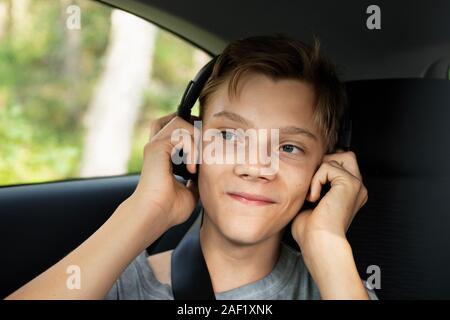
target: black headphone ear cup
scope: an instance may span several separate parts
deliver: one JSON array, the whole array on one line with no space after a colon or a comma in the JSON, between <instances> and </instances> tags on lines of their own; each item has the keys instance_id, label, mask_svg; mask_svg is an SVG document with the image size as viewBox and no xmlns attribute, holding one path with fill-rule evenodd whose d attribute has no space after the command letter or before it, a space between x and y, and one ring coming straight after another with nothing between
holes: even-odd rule
<instances>
[{"instance_id":1,"label":"black headphone ear cup","mask_svg":"<svg viewBox=\"0 0 450 320\"><path fill-rule=\"evenodd\" d=\"M177 115L183 119L194 125L195 120L199 120L198 117L191 115L191 110L195 103L198 99L201 91L212 73L214 65L218 58L218 56L216 56L205 65L200 70L194 78L194 79L190 81L186 88L184 92L177 110ZM197 164L197 170L194 175L190 173L187 169L185 164L178 165L173 165L173 173L182 177L186 180L191 179L197 181L198 171L199 168Z\"/></svg>"}]
</instances>

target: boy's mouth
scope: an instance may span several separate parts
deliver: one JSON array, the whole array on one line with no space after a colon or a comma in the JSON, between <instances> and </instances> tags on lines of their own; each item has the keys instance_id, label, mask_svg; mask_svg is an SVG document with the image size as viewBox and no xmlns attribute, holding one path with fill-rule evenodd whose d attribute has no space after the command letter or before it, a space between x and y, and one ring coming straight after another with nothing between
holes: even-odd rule
<instances>
[{"instance_id":1,"label":"boy's mouth","mask_svg":"<svg viewBox=\"0 0 450 320\"><path fill-rule=\"evenodd\" d=\"M227 192L227 196L228 195L235 200L239 201L244 204L261 206L266 205L270 205L276 203L273 199L261 195L239 192Z\"/></svg>"}]
</instances>

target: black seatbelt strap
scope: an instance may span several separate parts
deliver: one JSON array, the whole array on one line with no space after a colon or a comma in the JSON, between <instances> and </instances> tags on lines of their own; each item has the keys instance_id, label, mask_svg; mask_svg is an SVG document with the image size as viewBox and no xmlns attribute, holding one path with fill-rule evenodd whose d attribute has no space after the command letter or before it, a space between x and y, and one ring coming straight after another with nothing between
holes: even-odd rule
<instances>
[{"instance_id":1,"label":"black seatbelt strap","mask_svg":"<svg viewBox=\"0 0 450 320\"><path fill-rule=\"evenodd\" d=\"M184 237L173 251L171 261L171 282L174 298L176 300L215 300L215 296L209 272L202 251L200 241L200 231L201 223L189 232ZM203 211L201 217L203 221Z\"/></svg>"}]
</instances>

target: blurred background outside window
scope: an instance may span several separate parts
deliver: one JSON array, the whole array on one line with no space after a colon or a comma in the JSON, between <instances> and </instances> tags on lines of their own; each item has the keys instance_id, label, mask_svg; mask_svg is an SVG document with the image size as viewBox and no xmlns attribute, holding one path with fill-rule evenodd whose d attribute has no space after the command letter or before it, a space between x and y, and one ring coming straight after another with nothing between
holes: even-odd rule
<instances>
[{"instance_id":1,"label":"blurred background outside window","mask_svg":"<svg viewBox=\"0 0 450 320\"><path fill-rule=\"evenodd\" d=\"M135 16L90 0L0 0L0 186L138 173L141 169L143 157L143 148L148 139L151 120L176 110L187 83L210 58L208 54L170 33ZM194 114L198 114L198 104L194 109Z\"/></svg>"}]
</instances>

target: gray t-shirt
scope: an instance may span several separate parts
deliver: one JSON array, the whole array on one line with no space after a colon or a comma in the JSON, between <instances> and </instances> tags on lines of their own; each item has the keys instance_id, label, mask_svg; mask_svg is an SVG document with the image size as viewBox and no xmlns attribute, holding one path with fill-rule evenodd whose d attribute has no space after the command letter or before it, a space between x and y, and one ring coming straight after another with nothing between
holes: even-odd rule
<instances>
[{"instance_id":1,"label":"gray t-shirt","mask_svg":"<svg viewBox=\"0 0 450 320\"><path fill-rule=\"evenodd\" d=\"M235 300L239 299L246 300L319 300L321 297L318 289L306 267L300 253L282 242L280 255L275 267L270 274L255 282L224 292L216 293L216 300ZM174 300L171 285L159 282L152 271L147 259L149 255L144 250L124 271L107 294L104 299L113 300ZM377 299L375 292L364 282L370 298L373 300Z\"/></svg>"}]
</instances>

